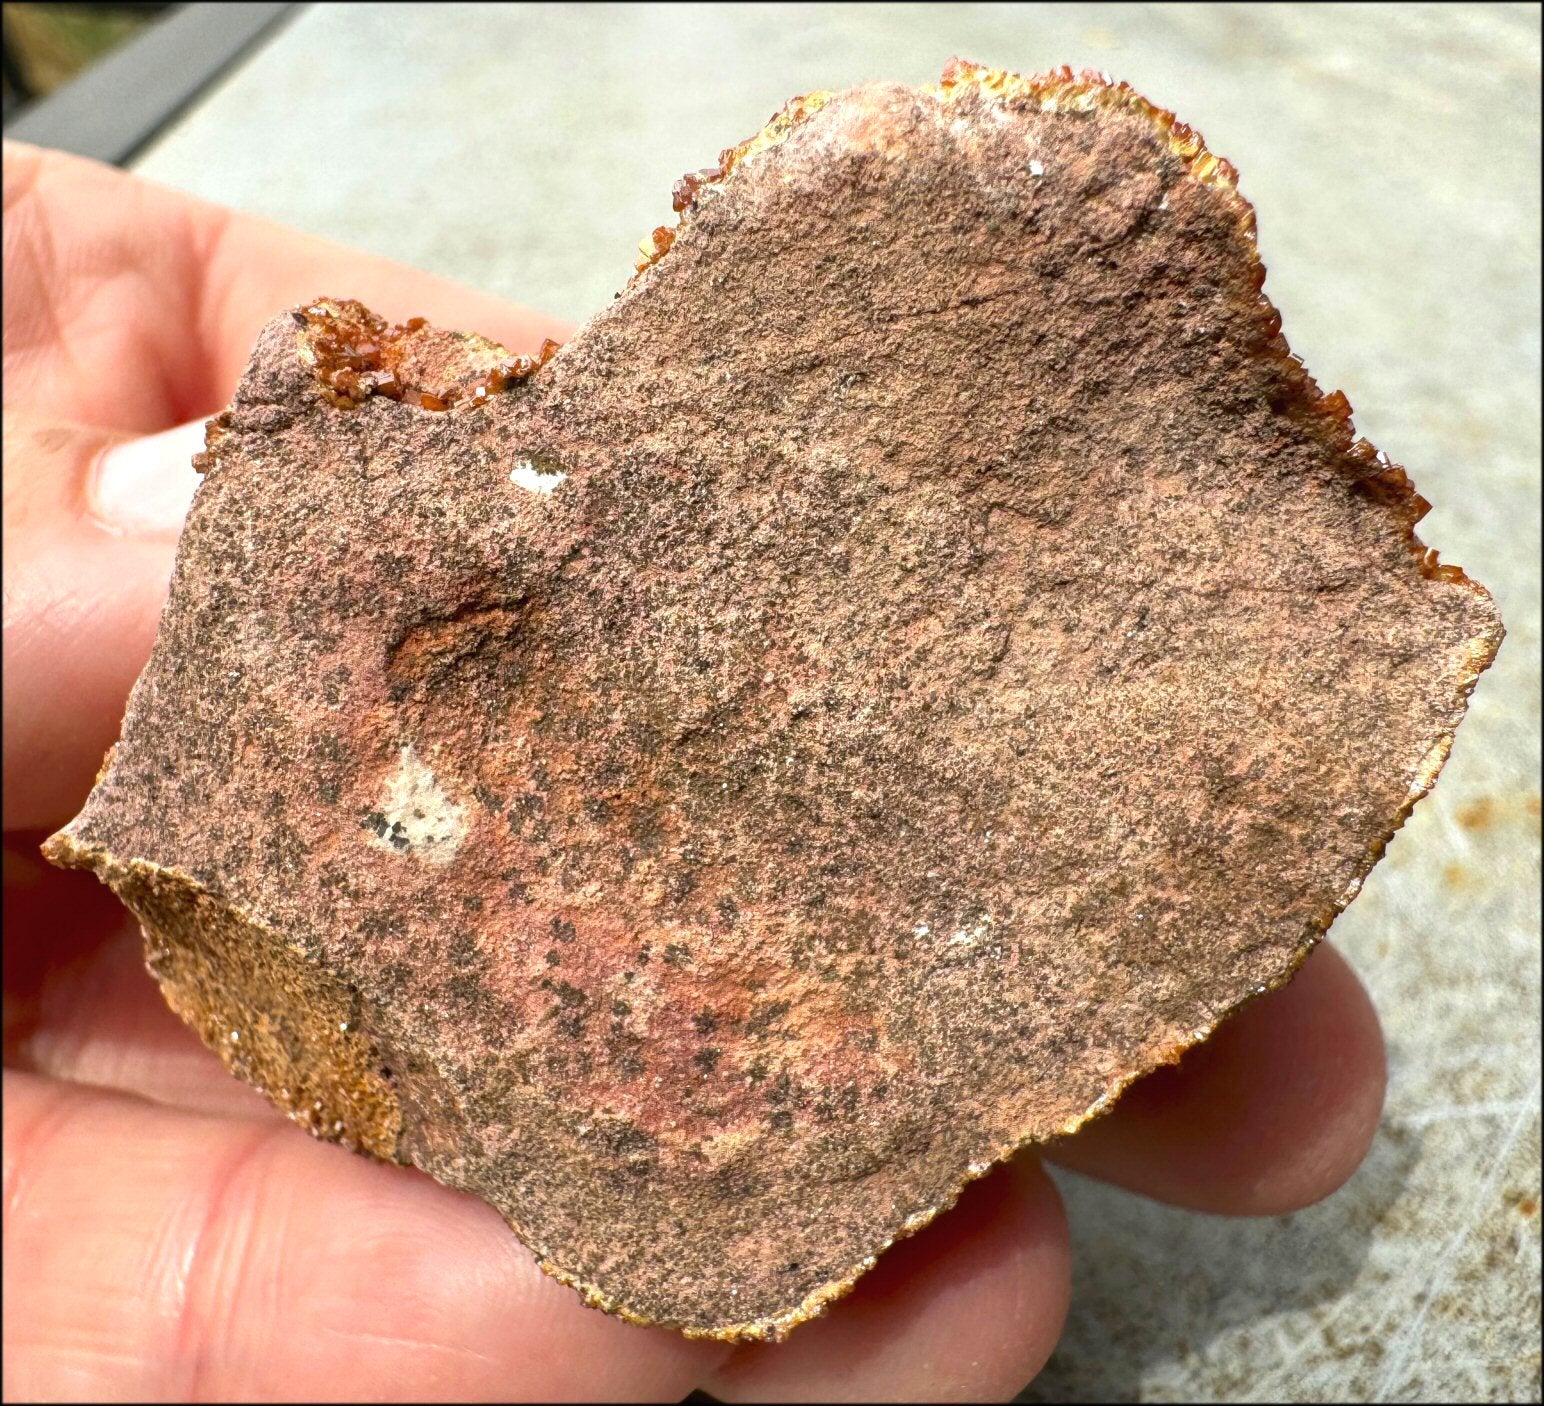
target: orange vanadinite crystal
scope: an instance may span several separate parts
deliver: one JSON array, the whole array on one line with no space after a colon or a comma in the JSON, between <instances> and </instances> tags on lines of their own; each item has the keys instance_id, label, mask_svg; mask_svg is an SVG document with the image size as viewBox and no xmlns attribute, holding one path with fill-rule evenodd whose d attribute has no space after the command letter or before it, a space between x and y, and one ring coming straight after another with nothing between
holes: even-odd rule
<instances>
[{"instance_id":1,"label":"orange vanadinite crystal","mask_svg":"<svg viewBox=\"0 0 1544 1406\"><path fill-rule=\"evenodd\" d=\"M390 324L355 301L318 299L294 315L306 330L317 380L326 399L338 408L353 409L373 394L438 413L463 403L480 404L530 377L557 352L559 344L547 338L537 356L516 356L505 359L481 377L465 385L413 386L407 361L410 344L430 326L424 317L414 317L401 324Z\"/></svg>"},{"instance_id":2,"label":"orange vanadinite crystal","mask_svg":"<svg viewBox=\"0 0 1544 1406\"><path fill-rule=\"evenodd\" d=\"M672 207L678 213L682 213L694 204L700 190L705 186L721 179L724 173L721 165L702 169L683 175L674 185L672 197Z\"/></svg>"}]
</instances>

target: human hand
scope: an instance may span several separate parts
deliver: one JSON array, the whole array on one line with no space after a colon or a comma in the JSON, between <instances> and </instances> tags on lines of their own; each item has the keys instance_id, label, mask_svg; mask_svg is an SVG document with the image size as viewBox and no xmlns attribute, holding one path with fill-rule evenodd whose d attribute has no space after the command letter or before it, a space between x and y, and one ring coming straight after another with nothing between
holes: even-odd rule
<instances>
[{"instance_id":1,"label":"human hand","mask_svg":"<svg viewBox=\"0 0 1544 1406\"><path fill-rule=\"evenodd\" d=\"M559 324L432 277L195 201L90 163L9 143L4 154L5 594L4 825L5 829L4 1386L6 1398L676 1400L697 1386L724 1400L989 1400L1010 1396L1037 1372L1055 1344L1069 1300L1070 1248L1058 1197L1035 1157L1025 1156L969 1188L956 1208L886 1254L849 1297L782 1345L735 1347L627 1325L592 1310L541 1271L491 1208L409 1169L379 1164L308 1139L226 1070L170 1012L144 969L137 927L103 887L43 865L36 844L79 809L152 644L205 417L227 403L259 328L275 311L324 293L358 298L387 315L479 330L519 351L566 332ZM1132 1087L1114 1111L1046 1154L1066 1166L1196 1210L1242 1215L1281 1214L1336 1188L1364 1157L1381 1109L1385 1066L1377 1020L1354 974L1330 948L1320 948L1289 987L1253 1003L1180 1063Z\"/></svg>"}]
</instances>

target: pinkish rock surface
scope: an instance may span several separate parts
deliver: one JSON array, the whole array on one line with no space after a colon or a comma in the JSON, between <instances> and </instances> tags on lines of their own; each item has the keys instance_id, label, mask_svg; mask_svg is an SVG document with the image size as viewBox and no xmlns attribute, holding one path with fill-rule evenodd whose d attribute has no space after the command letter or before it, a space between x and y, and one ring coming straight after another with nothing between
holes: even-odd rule
<instances>
[{"instance_id":1,"label":"pinkish rock surface","mask_svg":"<svg viewBox=\"0 0 1544 1406\"><path fill-rule=\"evenodd\" d=\"M539 368L472 336L384 326L353 305L323 302L267 326L231 408L215 422L156 648L89 805L47 851L110 882L153 935L151 966L172 1004L228 1063L319 1135L416 1167L492 1202L549 1269L604 1308L705 1336L775 1338L816 1311L1000 1157L1070 1130L1253 996L1288 979L1435 776L1501 627L1487 593L1413 540L1423 503L1286 352L1232 168L1127 89L1064 73L1027 81L955 65L938 90L878 84L802 100L680 193L681 228L658 234L627 293Z\"/></svg>"}]
</instances>

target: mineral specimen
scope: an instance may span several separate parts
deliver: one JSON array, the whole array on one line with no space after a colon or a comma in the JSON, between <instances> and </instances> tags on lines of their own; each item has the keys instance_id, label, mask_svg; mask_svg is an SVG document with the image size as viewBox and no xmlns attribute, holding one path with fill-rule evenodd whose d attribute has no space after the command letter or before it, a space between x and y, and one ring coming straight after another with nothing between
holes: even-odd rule
<instances>
[{"instance_id":1,"label":"mineral specimen","mask_svg":"<svg viewBox=\"0 0 1544 1406\"><path fill-rule=\"evenodd\" d=\"M880 83L796 100L763 133L677 186L678 227L652 236L633 284L556 355L518 359L491 343L326 299L273 320L209 442L157 645L96 791L48 855L96 871L140 918L166 998L226 1062L317 1135L422 1169L495 1205L546 1268L603 1308L700 1336L773 1339L813 1314L1001 1157L1069 1131L1297 968L1434 778L1502 630L1488 594L1413 538L1426 504L1287 352L1232 167L1126 86L1065 70L1029 80L953 62L936 89Z\"/></svg>"}]
</instances>

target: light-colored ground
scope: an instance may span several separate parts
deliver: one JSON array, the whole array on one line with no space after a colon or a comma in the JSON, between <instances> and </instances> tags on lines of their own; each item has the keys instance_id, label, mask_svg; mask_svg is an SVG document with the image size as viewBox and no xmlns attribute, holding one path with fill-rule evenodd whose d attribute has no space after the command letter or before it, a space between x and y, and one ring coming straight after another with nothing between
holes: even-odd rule
<instances>
[{"instance_id":1,"label":"light-colored ground","mask_svg":"<svg viewBox=\"0 0 1544 1406\"><path fill-rule=\"evenodd\" d=\"M1408 468L1435 507L1423 536L1493 589L1511 634L1481 685L1447 771L1333 934L1371 987L1391 1035L1392 1082L1385 1122L1369 1162L1344 1192L1309 1212L1275 1221L1235 1224L1168 1210L1064 1176L1079 1251L1076 1298L1063 1345L1028 1400L1537 1400L1540 1358L1539 815L1539 9L1533 5L1315 6L739 7L314 6L238 70L138 161L145 175L579 319L604 306L629 275L636 239L668 219L671 182L755 130L788 95L872 78L930 81L953 52L1025 72L1065 62L1108 69L1178 113L1240 167L1287 335L1325 387L1346 390L1362 431Z\"/></svg>"}]
</instances>

